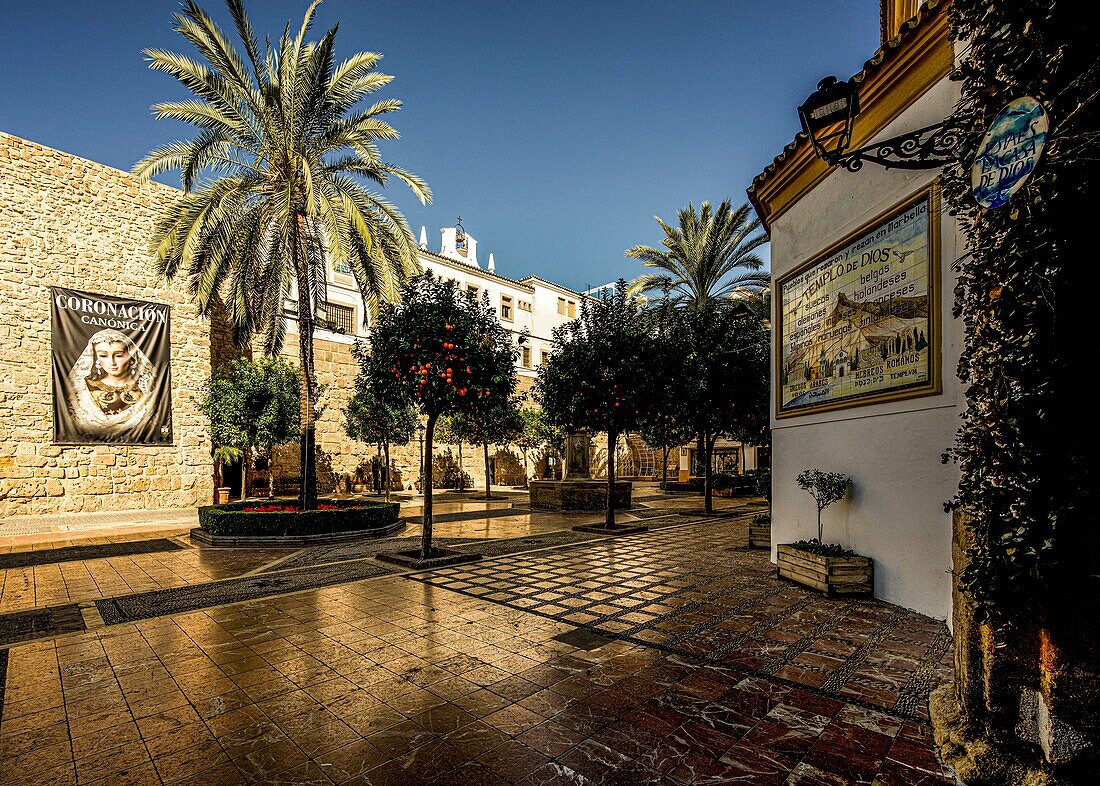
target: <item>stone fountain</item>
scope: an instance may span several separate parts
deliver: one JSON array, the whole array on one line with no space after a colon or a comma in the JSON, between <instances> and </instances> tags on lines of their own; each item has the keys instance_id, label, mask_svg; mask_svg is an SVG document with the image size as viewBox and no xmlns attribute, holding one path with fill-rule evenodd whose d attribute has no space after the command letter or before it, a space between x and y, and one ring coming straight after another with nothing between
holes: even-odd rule
<instances>
[{"instance_id":1,"label":"stone fountain","mask_svg":"<svg viewBox=\"0 0 1100 786\"><path fill-rule=\"evenodd\" d=\"M530 503L533 508L555 510L605 510L607 501L607 481L592 479L590 468L591 436L587 431L569 432L566 437L564 470L565 474L563 480L535 480L530 482ZM632 484L627 481L616 481L614 485L614 509L627 509L631 507Z\"/></svg>"}]
</instances>

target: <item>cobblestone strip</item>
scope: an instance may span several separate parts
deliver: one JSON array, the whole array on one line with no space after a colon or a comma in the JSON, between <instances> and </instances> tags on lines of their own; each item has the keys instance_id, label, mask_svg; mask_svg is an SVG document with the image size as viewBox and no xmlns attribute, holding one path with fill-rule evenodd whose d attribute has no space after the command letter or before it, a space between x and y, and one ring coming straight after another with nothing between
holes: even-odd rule
<instances>
[{"instance_id":1,"label":"cobblestone strip","mask_svg":"<svg viewBox=\"0 0 1100 786\"><path fill-rule=\"evenodd\" d=\"M858 605L850 602L833 617L826 617L804 637L788 646L782 653L769 659L766 665L759 670L763 674L772 675L784 666L788 664L800 655L810 646L819 640L828 629L834 625L837 619L845 616ZM799 610L810 604L809 599L804 599L802 603L798 604Z\"/></svg>"},{"instance_id":2,"label":"cobblestone strip","mask_svg":"<svg viewBox=\"0 0 1100 786\"><path fill-rule=\"evenodd\" d=\"M863 664L869 654L876 649L882 640L902 623L907 616L907 610L897 607L889 619L863 641L852 655L847 658L843 664L822 687L822 691L837 692Z\"/></svg>"},{"instance_id":3,"label":"cobblestone strip","mask_svg":"<svg viewBox=\"0 0 1100 786\"><path fill-rule=\"evenodd\" d=\"M930 692L940 682L939 669L939 662L952 646L953 642L951 635L944 628L929 646L909 681L904 687L894 708L897 713L916 714L921 704L926 701Z\"/></svg>"}]
</instances>

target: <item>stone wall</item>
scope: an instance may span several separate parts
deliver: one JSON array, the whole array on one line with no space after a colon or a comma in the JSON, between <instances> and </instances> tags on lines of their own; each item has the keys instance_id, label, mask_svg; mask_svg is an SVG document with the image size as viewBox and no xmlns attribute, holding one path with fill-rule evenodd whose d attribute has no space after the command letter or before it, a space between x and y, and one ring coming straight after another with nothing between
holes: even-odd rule
<instances>
[{"instance_id":1,"label":"stone wall","mask_svg":"<svg viewBox=\"0 0 1100 786\"><path fill-rule=\"evenodd\" d=\"M117 170L0 133L0 318L0 516L195 506L211 500L212 471L206 422L196 405L211 366L210 329L197 313L181 283L168 286L155 279L147 247L157 210L175 195L175 189L144 182ZM158 446L62 446L52 444L50 285L169 304L171 308L171 349L174 444Z\"/></svg>"}]
</instances>

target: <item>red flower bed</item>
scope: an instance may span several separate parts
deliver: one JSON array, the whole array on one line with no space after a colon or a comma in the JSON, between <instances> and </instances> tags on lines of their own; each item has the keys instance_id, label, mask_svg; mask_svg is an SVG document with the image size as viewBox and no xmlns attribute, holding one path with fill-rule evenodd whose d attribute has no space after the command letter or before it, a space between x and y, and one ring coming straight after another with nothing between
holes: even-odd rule
<instances>
[{"instance_id":1,"label":"red flower bed","mask_svg":"<svg viewBox=\"0 0 1100 786\"><path fill-rule=\"evenodd\" d=\"M259 512L268 513L273 512L284 513L293 513L300 512L300 508L296 505L286 504L269 504L267 505L252 506L241 509L244 512ZM363 506L339 506L325 503L317 504L316 510L330 510L357 509Z\"/></svg>"}]
</instances>

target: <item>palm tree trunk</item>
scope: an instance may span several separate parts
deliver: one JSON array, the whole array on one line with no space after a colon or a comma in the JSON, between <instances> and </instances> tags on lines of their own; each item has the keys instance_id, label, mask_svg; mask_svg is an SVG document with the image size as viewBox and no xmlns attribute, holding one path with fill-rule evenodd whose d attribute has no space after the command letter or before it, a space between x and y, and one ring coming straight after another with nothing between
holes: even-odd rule
<instances>
[{"instance_id":1,"label":"palm tree trunk","mask_svg":"<svg viewBox=\"0 0 1100 786\"><path fill-rule=\"evenodd\" d=\"M662 476L661 483L663 487L667 482L667 462L670 448L666 447L663 451Z\"/></svg>"},{"instance_id":2,"label":"palm tree trunk","mask_svg":"<svg viewBox=\"0 0 1100 786\"><path fill-rule=\"evenodd\" d=\"M241 477L242 481L241 492L241 497L242 501L248 499L248 478L249 448L243 448L241 456Z\"/></svg>"},{"instance_id":3,"label":"palm tree trunk","mask_svg":"<svg viewBox=\"0 0 1100 786\"><path fill-rule=\"evenodd\" d=\"M421 559L428 559L432 552L432 494L433 484L431 455L432 457L434 431L437 415L429 414L426 422L424 438L425 442L424 459L422 469L422 490L424 495L421 554Z\"/></svg>"},{"instance_id":4,"label":"palm tree trunk","mask_svg":"<svg viewBox=\"0 0 1100 786\"><path fill-rule=\"evenodd\" d=\"M302 427L300 447L301 484L299 500L299 506L302 511L315 509L317 502L317 485L315 455L315 408L313 331L314 321L312 292L307 278L305 253L302 244L304 216L299 215L295 227L297 231L291 245L291 250L296 277L298 304L297 313L300 363L303 380L300 406Z\"/></svg>"},{"instance_id":5,"label":"palm tree trunk","mask_svg":"<svg viewBox=\"0 0 1100 786\"><path fill-rule=\"evenodd\" d=\"M615 450L618 434L615 432L608 432L607 475L607 508L605 522L605 527L611 530L615 525L614 502L615 476Z\"/></svg>"},{"instance_id":6,"label":"palm tree trunk","mask_svg":"<svg viewBox=\"0 0 1100 786\"><path fill-rule=\"evenodd\" d=\"M275 496L273 487L274 479L274 446L269 447L267 475L268 491L268 498L272 498Z\"/></svg>"},{"instance_id":7,"label":"palm tree trunk","mask_svg":"<svg viewBox=\"0 0 1100 786\"><path fill-rule=\"evenodd\" d=\"M459 439L458 446L459 472L459 476L458 480L459 484L459 490L463 492L465 488L464 483L463 449L463 443Z\"/></svg>"},{"instance_id":8,"label":"palm tree trunk","mask_svg":"<svg viewBox=\"0 0 1100 786\"><path fill-rule=\"evenodd\" d=\"M489 461L488 442L483 443L485 472L485 500L491 500L491 482L489 470Z\"/></svg>"}]
</instances>

